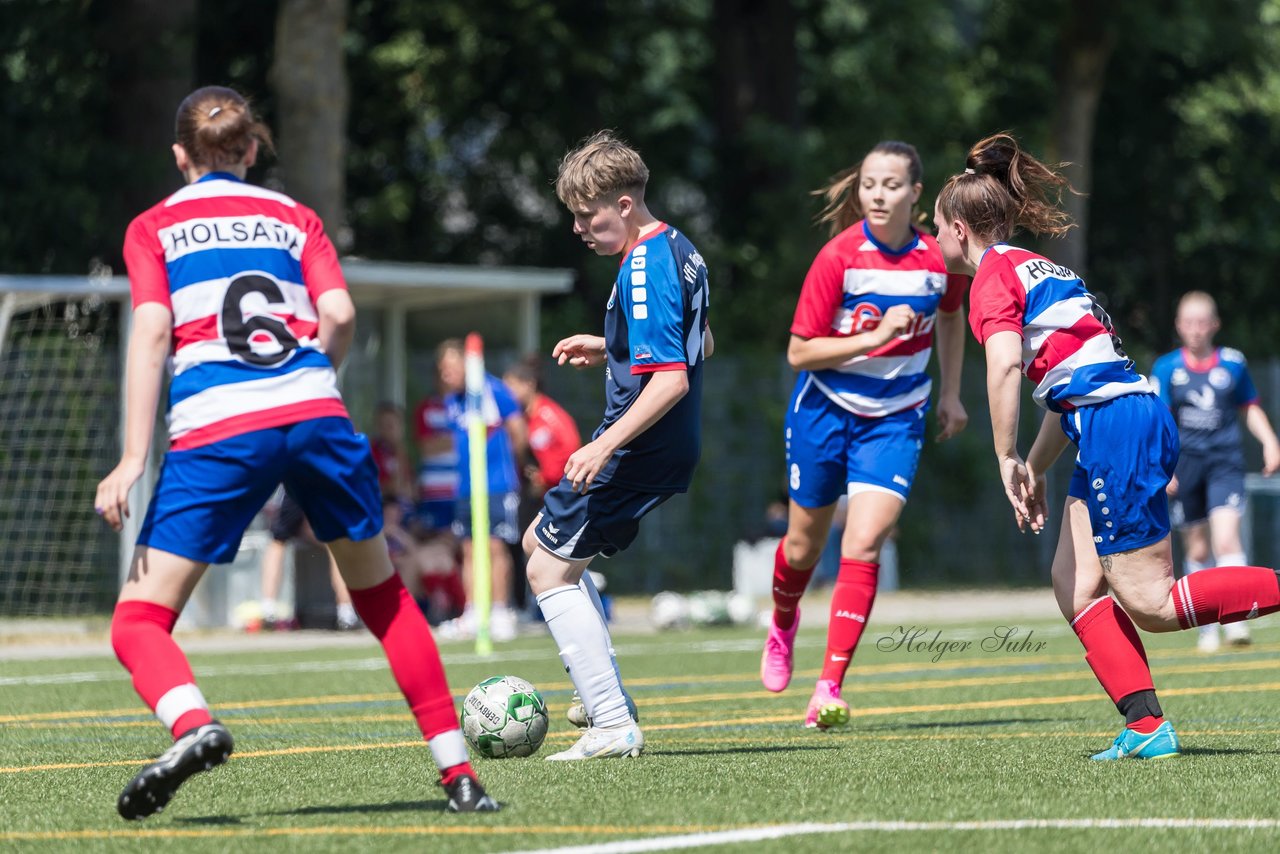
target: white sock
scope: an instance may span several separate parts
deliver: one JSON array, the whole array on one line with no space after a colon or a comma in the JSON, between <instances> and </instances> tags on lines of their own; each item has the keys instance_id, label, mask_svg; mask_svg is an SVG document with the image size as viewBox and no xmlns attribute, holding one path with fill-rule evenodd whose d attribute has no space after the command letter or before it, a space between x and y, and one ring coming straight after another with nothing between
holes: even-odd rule
<instances>
[{"instance_id":1,"label":"white sock","mask_svg":"<svg viewBox=\"0 0 1280 854\"><path fill-rule=\"evenodd\" d=\"M261 602L261 611L263 620L275 620L278 607L277 601L273 598L264 598Z\"/></svg>"},{"instance_id":2,"label":"white sock","mask_svg":"<svg viewBox=\"0 0 1280 854\"><path fill-rule=\"evenodd\" d=\"M611 635L608 630L607 619L600 595L589 570L584 572L579 582L579 587L585 592L600 616L601 622L605 628L605 632L608 639L608 651L616 674L620 684L622 680L616 657L616 652L612 644Z\"/></svg>"},{"instance_id":3,"label":"white sock","mask_svg":"<svg viewBox=\"0 0 1280 854\"><path fill-rule=\"evenodd\" d=\"M1227 567L1249 566L1246 555L1242 552L1235 553L1227 553L1217 557L1217 561L1216 566Z\"/></svg>"},{"instance_id":4,"label":"white sock","mask_svg":"<svg viewBox=\"0 0 1280 854\"><path fill-rule=\"evenodd\" d=\"M462 731L454 729L440 733L428 740L428 744L438 768L442 771L453 766L467 762L469 759Z\"/></svg>"},{"instance_id":5,"label":"white sock","mask_svg":"<svg viewBox=\"0 0 1280 854\"><path fill-rule=\"evenodd\" d=\"M567 671L584 704L588 716L596 726L611 727L623 725L631 721L610 650L610 638L602 619L587 593L579 585L565 585L544 592L537 596L537 601Z\"/></svg>"},{"instance_id":6,"label":"white sock","mask_svg":"<svg viewBox=\"0 0 1280 854\"><path fill-rule=\"evenodd\" d=\"M337 620L342 623L354 623L357 619L357 615L352 603L341 603L337 605Z\"/></svg>"}]
</instances>

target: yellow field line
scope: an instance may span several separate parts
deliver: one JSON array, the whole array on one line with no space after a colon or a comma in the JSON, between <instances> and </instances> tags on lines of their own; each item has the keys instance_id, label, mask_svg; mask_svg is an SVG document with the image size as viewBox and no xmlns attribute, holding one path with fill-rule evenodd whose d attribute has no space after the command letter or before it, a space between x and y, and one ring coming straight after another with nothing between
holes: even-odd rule
<instances>
[{"instance_id":1,"label":"yellow field line","mask_svg":"<svg viewBox=\"0 0 1280 854\"><path fill-rule=\"evenodd\" d=\"M925 704L851 709L850 716L857 718L910 714L1016 708L1099 701L1103 698L1097 691L1085 694L1039 697L1011 698L943 704ZM233 758L244 758L342 752L424 746L422 741L330 746L296 747L284 749L236 753ZM1280 691L1280 682L1223 686L1210 686L1169 689L1160 692L1166 696L1198 696L1245 692L1259 693ZM144 760L119 760L93 763L68 763L0 768L0 774L121 766L142 764ZM798 716L793 712L785 715L754 716L722 720L717 725L742 726L794 722ZM708 726L705 720L687 722L645 725L644 729L649 732L696 729ZM554 740L574 738L575 732L555 732L547 737Z\"/></svg>"},{"instance_id":2,"label":"yellow field line","mask_svg":"<svg viewBox=\"0 0 1280 854\"><path fill-rule=\"evenodd\" d=\"M854 688L869 693L889 693L960 687L991 687L1001 685L1020 685L1093 679L1087 670L1080 669L1064 673L1021 674L1005 676L982 676L859 684L854 679ZM25 728L89 727L93 726L126 728L155 726L152 718L128 721L97 721L91 719L93 715L127 714L132 716L143 714L135 709L106 712L55 712L0 718L1 722ZM229 709L296 707L306 705L335 705L358 702L389 702L402 700L400 694L340 695L220 704ZM758 688L740 692L727 692L715 694L661 695L652 698L659 707L750 699L791 699L790 695L772 694ZM1158 675L1244 672L1280 669L1280 660L1235 661L1225 666L1219 662L1161 667ZM384 722L407 720L410 714L406 712L368 715L279 718L240 718L229 712L228 720L238 719L259 724L296 723L323 723L339 720L358 722ZM733 676L734 681L742 681L755 674ZM1181 689L1162 689L1159 693L1168 695ZM641 680L628 680L627 684L633 687Z\"/></svg>"}]
</instances>

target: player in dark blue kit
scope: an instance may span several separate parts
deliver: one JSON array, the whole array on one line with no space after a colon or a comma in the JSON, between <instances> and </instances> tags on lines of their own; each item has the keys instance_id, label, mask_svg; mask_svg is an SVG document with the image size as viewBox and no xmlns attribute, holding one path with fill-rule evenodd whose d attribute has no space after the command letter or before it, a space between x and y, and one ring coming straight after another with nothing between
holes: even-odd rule
<instances>
[{"instance_id":1,"label":"player in dark blue kit","mask_svg":"<svg viewBox=\"0 0 1280 854\"><path fill-rule=\"evenodd\" d=\"M1170 489L1172 522L1181 528L1185 550L1184 570L1187 575L1212 565L1246 565L1240 532L1240 521L1244 498L1244 462L1238 410L1244 410L1246 428L1262 445L1264 475L1280 470L1280 443L1261 405L1243 354L1231 348L1213 346L1213 339L1220 326L1215 300L1203 291L1191 291L1180 299L1175 325L1182 347L1157 359L1151 375L1160 396L1172 409L1179 428L1181 454ZM1202 652L1216 652L1220 643L1217 623L1200 627L1198 646ZM1224 637L1232 644L1249 644L1250 634L1242 621L1221 626Z\"/></svg>"},{"instance_id":2,"label":"player in dark blue kit","mask_svg":"<svg viewBox=\"0 0 1280 854\"><path fill-rule=\"evenodd\" d=\"M562 481L547 493L543 509L524 535L528 580L591 724L573 747L547 758L557 760L639 756L645 741L624 694L600 600L583 572L597 555L612 556L635 540L641 518L675 494L687 491L700 452L700 401L704 359L712 354L713 341L707 324L708 284L705 261L684 235L650 215L643 198L649 172L637 152L607 131L596 134L563 158L556 184L558 196L574 215L574 231L598 255L622 255L620 269L606 307L604 337L582 334L562 339L552 351L560 363L582 368L605 365L606 412L591 441L569 457Z\"/></svg>"}]
</instances>

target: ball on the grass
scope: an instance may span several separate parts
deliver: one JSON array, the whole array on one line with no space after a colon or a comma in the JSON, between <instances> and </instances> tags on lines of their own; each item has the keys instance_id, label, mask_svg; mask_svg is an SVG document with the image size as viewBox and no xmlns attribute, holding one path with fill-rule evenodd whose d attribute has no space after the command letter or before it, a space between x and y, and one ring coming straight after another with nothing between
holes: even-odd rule
<instances>
[{"instance_id":1,"label":"ball on the grass","mask_svg":"<svg viewBox=\"0 0 1280 854\"><path fill-rule=\"evenodd\" d=\"M473 688L463 701L461 720L462 731L469 745L483 756L491 758L526 757L537 751L545 738L549 721L545 701L533 685L518 677L507 675L490 677Z\"/></svg>"}]
</instances>

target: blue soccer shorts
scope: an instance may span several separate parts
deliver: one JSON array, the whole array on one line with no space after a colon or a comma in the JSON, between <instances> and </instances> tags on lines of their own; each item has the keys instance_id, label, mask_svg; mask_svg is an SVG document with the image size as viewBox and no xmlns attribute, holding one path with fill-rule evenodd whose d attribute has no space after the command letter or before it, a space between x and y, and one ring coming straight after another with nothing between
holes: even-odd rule
<instances>
[{"instance_id":1,"label":"blue soccer shorts","mask_svg":"<svg viewBox=\"0 0 1280 854\"><path fill-rule=\"evenodd\" d=\"M519 540L519 513L520 497L518 492L492 493L489 498L489 531L491 536L509 544L516 544ZM473 522L470 498L461 498L455 502L451 527L452 534L461 539L471 539L473 535Z\"/></svg>"},{"instance_id":2,"label":"blue soccer shorts","mask_svg":"<svg viewBox=\"0 0 1280 854\"><path fill-rule=\"evenodd\" d=\"M803 393L798 391L788 410L785 422L787 476L789 495L796 504L808 508L824 507L833 504L840 496L868 490L892 493L906 500L914 480L924 439L927 405L876 418L855 415L833 402L818 389L811 387Z\"/></svg>"},{"instance_id":3,"label":"blue soccer shorts","mask_svg":"<svg viewBox=\"0 0 1280 854\"><path fill-rule=\"evenodd\" d=\"M1186 453L1180 457L1176 469L1178 484L1177 494L1170 501L1171 518L1176 526L1188 526L1205 522L1213 512L1224 509L1242 512L1245 498L1245 472L1241 453L1237 451L1229 453L1203 454Z\"/></svg>"},{"instance_id":4,"label":"blue soccer shorts","mask_svg":"<svg viewBox=\"0 0 1280 854\"><path fill-rule=\"evenodd\" d=\"M373 537L382 530L382 508L376 468L366 436L356 433L348 418L325 417L238 435L201 447L167 453L137 543L206 563L229 563L235 558L245 529L281 482L300 507L319 541L326 542L346 538L359 541Z\"/></svg>"},{"instance_id":5,"label":"blue soccer shorts","mask_svg":"<svg viewBox=\"0 0 1280 854\"><path fill-rule=\"evenodd\" d=\"M1095 548L1100 556L1133 550L1159 542L1169 535L1171 528L1166 488L1178 462L1179 444L1177 428L1167 406L1151 393L1126 395L1094 405L1084 406L1062 416L1062 428L1078 449L1077 464L1067 493L1087 502Z\"/></svg>"},{"instance_id":6,"label":"blue soccer shorts","mask_svg":"<svg viewBox=\"0 0 1280 854\"><path fill-rule=\"evenodd\" d=\"M673 493L653 493L633 490L610 483L593 484L585 494L574 491L569 481L563 480L545 494L543 509L534 522L536 537L543 548L566 560L584 560L600 555L610 557L627 548L637 535L641 518L669 499Z\"/></svg>"}]
</instances>

